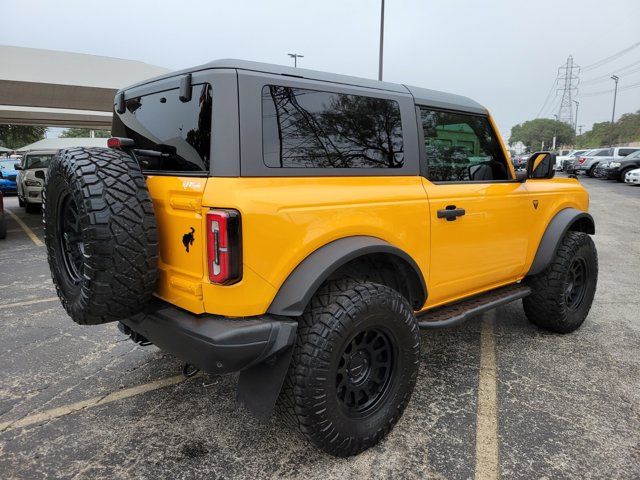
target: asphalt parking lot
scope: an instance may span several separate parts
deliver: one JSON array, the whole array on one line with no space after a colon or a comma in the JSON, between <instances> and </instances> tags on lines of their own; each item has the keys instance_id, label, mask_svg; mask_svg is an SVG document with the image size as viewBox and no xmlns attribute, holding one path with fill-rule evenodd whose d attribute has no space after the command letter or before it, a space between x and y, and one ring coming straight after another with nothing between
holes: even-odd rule
<instances>
[{"instance_id":1,"label":"asphalt parking lot","mask_svg":"<svg viewBox=\"0 0 640 480\"><path fill-rule=\"evenodd\" d=\"M452 329L423 332L421 373L409 408L390 436L378 446L352 459L333 459L301 441L276 418L262 424L243 411L234 399L236 376L180 378L181 362L153 347L139 347L121 334L114 324L95 327L76 326L64 313L51 282L42 241L40 217L20 210L15 197L5 198L5 207L22 221L35 236L30 237L11 214L8 218L8 238L0 243L0 473L1 478L323 478L495 478L639 478L640 472L640 297L638 288L640 265L640 187L580 177L591 194L591 211L595 219L600 266L599 284L591 313L581 330L566 336L544 333L528 323L518 302Z\"/></svg>"}]
</instances>

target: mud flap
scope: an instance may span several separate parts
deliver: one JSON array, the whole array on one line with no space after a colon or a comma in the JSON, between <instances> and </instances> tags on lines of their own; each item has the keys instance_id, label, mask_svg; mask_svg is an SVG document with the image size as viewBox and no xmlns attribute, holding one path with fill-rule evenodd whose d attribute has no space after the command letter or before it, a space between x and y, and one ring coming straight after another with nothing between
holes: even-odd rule
<instances>
[{"instance_id":1,"label":"mud flap","mask_svg":"<svg viewBox=\"0 0 640 480\"><path fill-rule=\"evenodd\" d=\"M286 376L293 352L293 346L290 346L264 362L241 371L237 391L237 399L247 410L260 420L266 420L271 416Z\"/></svg>"}]
</instances>

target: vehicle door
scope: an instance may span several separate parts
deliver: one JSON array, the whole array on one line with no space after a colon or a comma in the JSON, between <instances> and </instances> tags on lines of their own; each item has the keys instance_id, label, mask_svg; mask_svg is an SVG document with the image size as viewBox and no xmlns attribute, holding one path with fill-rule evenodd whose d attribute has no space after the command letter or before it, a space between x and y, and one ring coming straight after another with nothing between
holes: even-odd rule
<instances>
[{"instance_id":1,"label":"vehicle door","mask_svg":"<svg viewBox=\"0 0 640 480\"><path fill-rule=\"evenodd\" d=\"M429 306L450 301L514 281L523 274L528 246L527 225L533 210L524 184L516 180L502 144L488 114L478 114L446 111L428 107L419 107L423 148L424 172L423 183L429 199L431 223L431 264L429 274Z\"/></svg>"}]
</instances>

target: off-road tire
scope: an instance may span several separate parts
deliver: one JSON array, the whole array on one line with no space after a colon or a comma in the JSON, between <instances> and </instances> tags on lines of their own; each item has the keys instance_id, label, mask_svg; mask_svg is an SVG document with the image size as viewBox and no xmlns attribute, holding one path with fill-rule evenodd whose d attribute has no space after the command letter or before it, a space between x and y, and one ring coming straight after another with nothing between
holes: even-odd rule
<instances>
[{"instance_id":1,"label":"off-road tire","mask_svg":"<svg viewBox=\"0 0 640 480\"><path fill-rule=\"evenodd\" d=\"M48 260L56 290L66 311L76 323L95 325L123 319L140 312L151 297L157 279L158 241L152 202L143 175L137 162L124 152L101 148L72 148L61 151L51 162L43 192L43 212ZM65 254L62 250L73 251L75 255ZM65 222L65 218L74 218L74 222Z\"/></svg>"},{"instance_id":2,"label":"off-road tire","mask_svg":"<svg viewBox=\"0 0 640 480\"><path fill-rule=\"evenodd\" d=\"M25 203L22 198L18 195L18 199L19 207L25 207Z\"/></svg>"},{"instance_id":3,"label":"off-road tire","mask_svg":"<svg viewBox=\"0 0 640 480\"><path fill-rule=\"evenodd\" d=\"M596 248L590 236L586 233L569 231L564 237L551 263L544 271L539 274L528 278L527 282L533 292L522 300L527 319L540 328L558 333L568 333L572 332L581 326L589 312L596 291L598 271L598 262ZM585 271L585 289L580 302L571 308L566 291L572 281L570 272L575 261L583 264Z\"/></svg>"},{"instance_id":4,"label":"off-road tire","mask_svg":"<svg viewBox=\"0 0 640 480\"><path fill-rule=\"evenodd\" d=\"M357 454L375 445L387 435L400 418L409 401L415 385L419 362L420 344L418 325L412 308L404 297L389 287L370 282L355 281L351 279L341 279L328 282L320 288L299 320L298 334L290 367L278 401L278 411L285 422L297 429L314 445L335 456L345 457ZM339 398L338 373L340 368L346 369L343 362L345 349L357 341L359 332L370 332L380 328L393 345L393 360L385 390L370 408L358 414L348 411Z\"/></svg>"}]
</instances>

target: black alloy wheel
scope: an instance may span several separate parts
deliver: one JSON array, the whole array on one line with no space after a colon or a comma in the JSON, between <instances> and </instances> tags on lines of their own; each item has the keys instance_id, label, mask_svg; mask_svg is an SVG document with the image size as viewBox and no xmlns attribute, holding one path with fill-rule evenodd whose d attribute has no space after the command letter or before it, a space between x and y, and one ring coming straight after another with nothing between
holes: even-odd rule
<instances>
[{"instance_id":1,"label":"black alloy wheel","mask_svg":"<svg viewBox=\"0 0 640 480\"><path fill-rule=\"evenodd\" d=\"M64 270L67 275L70 282L77 284L81 281L83 272L84 258L84 245L80 223L80 218L75 200L69 194L60 198L58 205L58 211L56 216L59 220L59 225L57 231L60 255L63 260Z\"/></svg>"},{"instance_id":2,"label":"black alloy wheel","mask_svg":"<svg viewBox=\"0 0 640 480\"><path fill-rule=\"evenodd\" d=\"M388 389L389 383L395 368L393 346L388 334L379 328L368 328L357 334L348 342L343 350L339 363L336 375L336 391L337 397L346 414L351 417L364 416L370 411L376 408Z\"/></svg>"},{"instance_id":3,"label":"black alloy wheel","mask_svg":"<svg viewBox=\"0 0 640 480\"><path fill-rule=\"evenodd\" d=\"M585 297L587 282L588 269L585 260L580 257L576 257L571 264L567 273L567 280L565 290L565 301L569 310L576 310L581 304Z\"/></svg>"}]
</instances>

